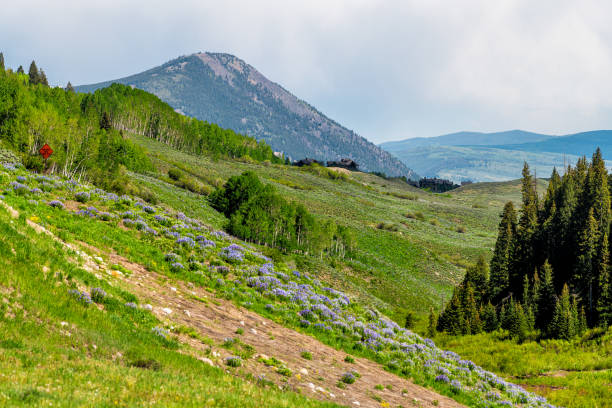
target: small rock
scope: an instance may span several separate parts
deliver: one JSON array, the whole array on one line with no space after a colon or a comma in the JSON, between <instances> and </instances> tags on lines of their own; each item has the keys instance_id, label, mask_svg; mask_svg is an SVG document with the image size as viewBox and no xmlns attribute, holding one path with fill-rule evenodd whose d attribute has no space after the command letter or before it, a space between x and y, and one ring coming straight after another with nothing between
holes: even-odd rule
<instances>
[{"instance_id":1,"label":"small rock","mask_svg":"<svg viewBox=\"0 0 612 408\"><path fill-rule=\"evenodd\" d=\"M220 354L218 352L214 351L212 351L212 353L213 357L217 357L216 358L220 357Z\"/></svg>"},{"instance_id":2,"label":"small rock","mask_svg":"<svg viewBox=\"0 0 612 408\"><path fill-rule=\"evenodd\" d=\"M185 310L185 314L189 317L191 317L191 315L189 311L187 310Z\"/></svg>"},{"instance_id":3,"label":"small rock","mask_svg":"<svg viewBox=\"0 0 612 408\"><path fill-rule=\"evenodd\" d=\"M244 321L240 321L240 325L245 326L245 322Z\"/></svg>"},{"instance_id":4,"label":"small rock","mask_svg":"<svg viewBox=\"0 0 612 408\"><path fill-rule=\"evenodd\" d=\"M300 371L301 374L304 375L308 375L308 370L304 368L301 368Z\"/></svg>"},{"instance_id":5,"label":"small rock","mask_svg":"<svg viewBox=\"0 0 612 408\"><path fill-rule=\"evenodd\" d=\"M214 366L214 363L212 362L213 361L207 358L201 357L199 358L197 358L201 361L205 363L211 365L209 366Z\"/></svg>"},{"instance_id":6,"label":"small rock","mask_svg":"<svg viewBox=\"0 0 612 408\"><path fill-rule=\"evenodd\" d=\"M257 330L255 328L251 328L250 331L251 333L256 335L257 334Z\"/></svg>"},{"instance_id":7,"label":"small rock","mask_svg":"<svg viewBox=\"0 0 612 408\"><path fill-rule=\"evenodd\" d=\"M266 326L266 322L262 322L263 325Z\"/></svg>"},{"instance_id":8,"label":"small rock","mask_svg":"<svg viewBox=\"0 0 612 408\"><path fill-rule=\"evenodd\" d=\"M307 386L313 391L315 391L315 385L312 383L308 383Z\"/></svg>"},{"instance_id":9,"label":"small rock","mask_svg":"<svg viewBox=\"0 0 612 408\"><path fill-rule=\"evenodd\" d=\"M324 393L326 392L325 389L319 386L318 386L314 389L319 392Z\"/></svg>"},{"instance_id":10,"label":"small rock","mask_svg":"<svg viewBox=\"0 0 612 408\"><path fill-rule=\"evenodd\" d=\"M95 261L96 261L100 263L104 262L103 261L103 259L101 257L97 256L94 257Z\"/></svg>"},{"instance_id":11,"label":"small rock","mask_svg":"<svg viewBox=\"0 0 612 408\"><path fill-rule=\"evenodd\" d=\"M333 399L334 397L335 399L335 394L331 393L329 393L329 397Z\"/></svg>"},{"instance_id":12,"label":"small rock","mask_svg":"<svg viewBox=\"0 0 612 408\"><path fill-rule=\"evenodd\" d=\"M172 312L173 311L169 308L162 308L162 310L165 314L170 315Z\"/></svg>"},{"instance_id":13,"label":"small rock","mask_svg":"<svg viewBox=\"0 0 612 408\"><path fill-rule=\"evenodd\" d=\"M142 307L145 309L151 311L153 309L152 306L153 305L147 304L146 304Z\"/></svg>"},{"instance_id":14,"label":"small rock","mask_svg":"<svg viewBox=\"0 0 612 408\"><path fill-rule=\"evenodd\" d=\"M353 405L358 406L360 406L360 403L357 401L353 401Z\"/></svg>"},{"instance_id":15,"label":"small rock","mask_svg":"<svg viewBox=\"0 0 612 408\"><path fill-rule=\"evenodd\" d=\"M175 292L178 290L174 287L170 287L171 291Z\"/></svg>"}]
</instances>

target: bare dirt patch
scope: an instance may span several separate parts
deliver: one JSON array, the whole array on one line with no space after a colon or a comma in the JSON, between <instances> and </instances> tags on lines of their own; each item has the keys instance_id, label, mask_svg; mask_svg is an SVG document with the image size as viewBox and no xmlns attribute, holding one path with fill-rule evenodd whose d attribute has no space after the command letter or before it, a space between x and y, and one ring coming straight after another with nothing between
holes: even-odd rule
<instances>
[{"instance_id":1,"label":"bare dirt patch","mask_svg":"<svg viewBox=\"0 0 612 408\"><path fill-rule=\"evenodd\" d=\"M122 281L129 286L130 290L153 306L153 312L160 320L193 328L200 334L219 344L229 337L237 338L254 348L256 354L281 359L294 374L290 378L283 377L254 358L247 360L239 371L251 373L255 377L266 373L266 378L286 387L297 390L308 396L349 406L380 407L381 403L375 400L375 396L393 406L404 405L455 407L464 406L449 398L385 371L381 366L367 359L356 358L354 363L344 363L345 353L334 349L309 336L284 327L255 313L218 298L206 290L181 282L166 283L167 278L146 270L143 266L132 263L115 254L110 254L110 261L121 265L132 272L129 276L121 276ZM351 370L357 371L362 376L356 382L341 389L336 385L344 373ZM187 336L182 336L194 349L202 352L201 358L208 358L210 346ZM312 352L313 360L305 360L300 356L303 351ZM220 348L217 358L223 357L229 353ZM373 388L379 384L388 387L383 390ZM243 334L239 336L235 333L238 328L243 328Z\"/></svg>"}]
</instances>

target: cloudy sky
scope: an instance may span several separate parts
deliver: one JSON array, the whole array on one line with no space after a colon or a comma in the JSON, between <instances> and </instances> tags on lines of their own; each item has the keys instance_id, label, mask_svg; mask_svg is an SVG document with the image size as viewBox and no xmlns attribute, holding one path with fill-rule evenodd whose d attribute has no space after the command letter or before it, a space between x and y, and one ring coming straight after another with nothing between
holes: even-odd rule
<instances>
[{"instance_id":1,"label":"cloudy sky","mask_svg":"<svg viewBox=\"0 0 612 408\"><path fill-rule=\"evenodd\" d=\"M34 57L54 85L83 84L118 78L145 70L181 55L202 51L228 52L240 57L269 77L339 122L376 142L420 136L432 136L461 130L494 131L516 128L554 134L612 128L612 43L612 3L606 1L438 0L385 0L233 1L185 0L107 1L29 0L27 8L13 1L0 12L0 51L4 51L7 67L27 66Z\"/></svg>"}]
</instances>

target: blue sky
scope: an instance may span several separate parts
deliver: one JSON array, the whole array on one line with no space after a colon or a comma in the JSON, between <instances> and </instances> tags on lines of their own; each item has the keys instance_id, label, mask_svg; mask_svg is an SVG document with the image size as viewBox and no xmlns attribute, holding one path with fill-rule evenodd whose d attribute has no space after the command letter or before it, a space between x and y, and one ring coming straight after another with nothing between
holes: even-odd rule
<instances>
[{"instance_id":1,"label":"blue sky","mask_svg":"<svg viewBox=\"0 0 612 408\"><path fill-rule=\"evenodd\" d=\"M204 50L233 53L329 116L375 142L436 135L462 130L493 131L519 128L543 133L560 134L612 127L612 27L608 20L612 12L612 3L603 1L489 1L389 0L231 1L184 0L164 1L50 1L29 0L27 8L14 1L2 6L0 17L0 48L9 67L28 66L33 57L56 85L92 83L136 73L182 55Z\"/></svg>"}]
</instances>

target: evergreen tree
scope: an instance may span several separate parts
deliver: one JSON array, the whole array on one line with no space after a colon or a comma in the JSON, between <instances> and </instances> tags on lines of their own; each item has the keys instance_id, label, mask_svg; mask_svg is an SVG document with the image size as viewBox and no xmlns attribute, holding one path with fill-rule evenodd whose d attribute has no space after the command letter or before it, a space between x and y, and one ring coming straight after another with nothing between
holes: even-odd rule
<instances>
[{"instance_id":1,"label":"evergreen tree","mask_svg":"<svg viewBox=\"0 0 612 408\"><path fill-rule=\"evenodd\" d=\"M609 252L607 251L601 251L605 258L597 264L599 268L598 275L598 290L597 307L596 309L598 317L598 324L602 327L608 327L612 322L612 288L610 280L610 269L608 260ZM603 238L602 247L608 247L608 234L606 233Z\"/></svg>"},{"instance_id":2,"label":"evergreen tree","mask_svg":"<svg viewBox=\"0 0 612 408\"><path fill-rule=\"evenodd\" d=\"M483 329L487 332L491 332L497 330L499 325L495 308L489 301L487 304L481 307L480 314L483 324Z\"/></svg>"},{"instance_id":3,"label":"evergreen tree","mask_svg":"<svg viewBox=\"0 0 612 408\"><path fill-rule=\"evenodd\" d=\"M592 207L589 211L586 223L579 235L578 255L576 261L576 265L573 280L574 285L587 300L587 320L592 322L593 314L593 286L595 282L596 271L594 269L594 263L596 262L597 240L597 222L594 217L594 211Z\"/></svg>"},{"instance_id":4,"label":"evergreen tree","mask_svg":"<svg viewBox=\"0 0 612 408\"><path fill-rule=\"evenodd\" d=\"M5 69L5 65L4 56L2 52L0 52L0 68L1 72L0 73L4 73Z\"/></svg>"},{"instance_id":5,"label":"evergreen tree","mask_svg":"<svg viewBox=\"0 0 612 408\"><path fill-rule=\"evenodd\" d=\"M537 300L537 313L535 318L536 326L546 333L546 328L553 316L555 309L556 301L555 290L552 275L552 269L549 263L546 261L542 268L542 278L540 282Z\"/></svg>"},{"instance_id":6,"label":"evergreen tree","mask_svg":"<svg viewBox=\"0 0 612 408\"><path fill-rule=\"evenodd\" d=\"M70 81L69 81L66 86L65 90L69 92L74 93L75 91L73 87L73 86Z\"/></svg>"},{"instance_id":7,"label":"evergreen tree","mask_svg":"<svg viewBox=\"0 0 612 408\"><path fill-rule=\"evenodd\" d=\"M430 308L430 312L428 320L428 324L427 335L431 338L435 336L437 330L438 320L436 315L434 312L433 308Z\"/></svg>"},{"instance_id":8,"label":"evergreen tree","mask_svg":"<svg viewBox=\"0 0 612 408\"><path fill-rule=\"evenodd\" d=\"M510 337L518 339L519 342L523 342L527 336L528 326L524 311L520 303L514 301L514 299L510 299L508 306L505 311L501 324L503 329L508 330Z\"/></svg>"},{"instance_id":9,"label":"evergreen tree","mask_svg":"<svg viewBox=\"0 0 612 408\"><path fill-rule=\"evenodd\" d=\"M575 305L575 301L571 302L568 285L564 285L561 296L557 300L552 320L549 325L547 332L550 337L559 338L569 340L577 334L577 329L579 324L577 312Z\"/></svg>"},{"instance_id":10,"label":"evergreen tree","mask_svg":"<svg viewBox=\"0 0 612 408\"><path fill-rule=\"evenodd\" d=\"M471 283L468 283L464 291L464 300L462 306L463 313L465 325L462 329L462 334L476 334L482 332L482 323L479 315L478 308L476 302L475 296L475 292Z\"/></svg>"},{"instance_id":11,"label":"evergreen tree","mask_svg":"<svg viewBox=\"0 0 612 408\"><path fill-rule=\"evenodd\" d=\"M409 311L406 315L404 328L405 327L407 329L412 329L414 325L415 321L415 318L414 313L413 313Z\"/></svg>"},{"instance_id":12,"label":"evergreen tree","mask_svg":"<svg viewBox=\"0 0 612 408\"><path fill-rule=\"evenodd\" d=\"M45 72L41 69L40 68L39 75L39 79L40 83L46 86L49 86L47 78Z\"/></svg>"},{"instance_id":13,"label":"evergreen tree","mask_svg":"<svg viewBox=\"0 0 612 408\"><path fill-rule=\"evenodd\" d=\"M30 66L28 75L29 75L30 84L39 84L40 82L40 74L35 62L36 61L32 61Z\"/></svg>"},{"instance_id":14,"label":"evergreen tree","mask_svg":"<svg viewBox=\"0 0 612 408\"><path fill-rule=\"evenodd\" d=\"M437 325L437 330L441 332L445 332L449 334L456 335L464 334L466 327L463 311L458 289L455 289L451 300L444 311L443 311L439 317Z\"/></svg>"},{"instance_id":15,"label":"evergreen tree","mask_svg":"<svg viewBox=\"0 0 612 408\"><path fill-rule=\"evenodd\" d=\"M513 203L509 202L504 206L498 231L498 235L493 256L490 265L490 276L488 290L488 298L497 303L501 298L505 296L509 288L509 278L508 273L510 261L510 257L512 253L512 245L516 234L517 222L517 218Z\"/></svg>"},{"instance_id":16,"label":"evergreen tree","mask_svg":"<svg viewBox=\"0 0 612 408\"><path fill-rule=\"evenodd\" d=\"M509 272L509 292L519 297L522 293L522 288L523 278L525 271L533 271L537 264L536 257L537 250L536 245L536 233L538 229L538 200L537 193L535 189L535 181L530 172L528 164L524 163L522 183L522 198L521 215L517 230L517 239L515 242L513 254Z\"/></svg>"},{"instance_id":17,"label":"evergreen tree","mask_svg":"<svg viewBox=\"0 0 612 408\"><path fill-rule=\"evenodd\" d=\"M111 121L109 113L106 111L104 111L100 119L100 125L99 123L100 128L109 131L112 127L112 121Z\"/></svg>"},{"instance_id":18,"label":"evergreen tree","mask_svg":"<svg viewBox=\"0 0 612 408\"><path fill-rule=\"evenodd\" d=\"M20 65L17 70L18 75L19 74L23 74L25 73L22 65Z\"/></svg>"},{"instance_id":19,"label":"evergreen tree","mask_svg":"<svg viewBox=\"0 0 612 408\"><path fill-rule=\"evenodd\" d=\"M480 255L475 265L468 267L464 279L463 284L464 288L470 285L474 292L475 300L479 303L486 297L489 277L489 269L484 257Z\"/></svg>"}]
</instances>

